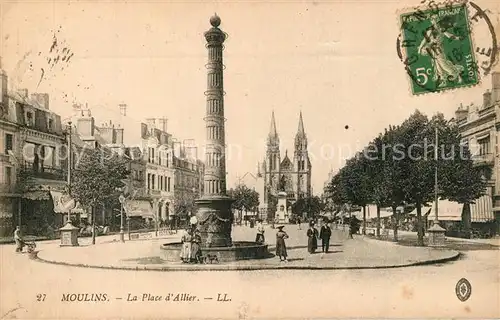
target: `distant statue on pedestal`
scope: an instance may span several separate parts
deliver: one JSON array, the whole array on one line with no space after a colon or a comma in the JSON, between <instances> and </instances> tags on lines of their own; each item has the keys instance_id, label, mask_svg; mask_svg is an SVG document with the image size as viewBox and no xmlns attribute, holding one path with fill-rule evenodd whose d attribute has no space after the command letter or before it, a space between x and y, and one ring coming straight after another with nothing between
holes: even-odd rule
<instances>
[{"instance_id":1,"label":"distant statue on pedestal","mask_svg":"<svg viewBox=\"0 0 500 320\"><path fill-rule=\"evenodd\" d=\"M278 187L278 191L283 192L285 192L286 188L286 180L284 175L283 175L280 180Z\"/></svg>"}]
</instances>

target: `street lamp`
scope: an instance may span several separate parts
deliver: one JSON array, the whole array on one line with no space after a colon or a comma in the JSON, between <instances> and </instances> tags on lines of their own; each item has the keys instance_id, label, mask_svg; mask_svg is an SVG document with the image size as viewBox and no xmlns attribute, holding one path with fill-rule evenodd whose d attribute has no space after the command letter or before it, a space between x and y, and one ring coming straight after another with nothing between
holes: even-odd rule
<instances>
[{"instance_id":1,"label":"street lamp","mask_svg":"<svg viewBox=\"0 0 500 320\"><path fill-rule=\"evenodd\" d=\"M446 230L439 225L438 210L438 200L439 202L438 195L438 151L439 147L438 142L438 128L436 125L435 130L435 152L434 156L435 164L435 170L434 175L435 177L434 186L435 216L433 222L433 226L428 230L429 234L429 246L444 246L444 236Z\"/></svg>"},{"instance_id":2,"label":"street lamp","mask_svg":"<svg viewBox=\"0 0 500 320\"><path fill-rule=\"evenodd\" d=\"M126 199L123 194L120 194L119 199L120 205L121 203L120 214L120 240L121 242L125 242L124 237L124 212L123 207L124 209L124 203Z\"/></svg>"}]
</instances>

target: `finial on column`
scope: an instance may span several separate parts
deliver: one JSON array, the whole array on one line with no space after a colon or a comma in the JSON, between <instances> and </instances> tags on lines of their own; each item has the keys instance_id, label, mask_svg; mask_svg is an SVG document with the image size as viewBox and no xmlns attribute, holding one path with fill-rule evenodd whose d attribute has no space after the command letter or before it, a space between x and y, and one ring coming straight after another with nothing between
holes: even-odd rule
<instances>
[{"instance_id":1,"label":"finial on column","mask_svg":"<svg viewBox=\"0 0 500 320\"><path fill-rule=\"evenodd\" d=\"M217 28L221 23L221 19L220 18L217 14L216 12L210 19L210 23L213 27Z\"/></svg>"}]
</instances>

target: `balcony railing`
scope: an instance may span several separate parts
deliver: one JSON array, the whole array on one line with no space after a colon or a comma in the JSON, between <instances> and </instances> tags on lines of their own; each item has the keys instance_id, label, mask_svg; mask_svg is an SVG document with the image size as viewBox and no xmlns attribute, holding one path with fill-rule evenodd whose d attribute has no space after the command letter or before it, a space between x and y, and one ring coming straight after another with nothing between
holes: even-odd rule
<instances>
[{"instance_id":1,"label":"balcony railing","mask_svg":"<svg viewBox=\"0 0 500 320\"><path fill-rule=\"evenodd\" d=\"M474 155L472 156L472 160L473 160L475 165L493 165L494 163L494 156L492 153L488 153L486 154L478 155Z\"/></svg>"},{"instance_id":2,"label":"balcony railing","mask_svg":"<svg viewBox=\"0 0 500 320\"><path fill-rule=\"evenodd\" d=\"M65 170L58 168L45 167L37 166L33 163L29 162L25 162L24 166L24 170L28 172L34 176L32 177L54 180L65 180L66 174Z\"/></svg>"}]
</instances>

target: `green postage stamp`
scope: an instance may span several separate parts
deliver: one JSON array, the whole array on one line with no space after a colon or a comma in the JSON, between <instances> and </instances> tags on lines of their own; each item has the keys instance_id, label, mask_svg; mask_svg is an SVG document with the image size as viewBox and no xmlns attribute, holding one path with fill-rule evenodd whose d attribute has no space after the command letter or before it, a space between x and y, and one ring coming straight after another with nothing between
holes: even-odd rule
<instances>
[{"instance_id":1,"label":"green postage stamp","mask_svg":"<svg viewBox=\"0 0 500 320\"><path fill-rule=\"evenodd\" d=\"M426 10L417 9L413 12L405 13L400 15L401 30L400 45L411 85L412 93L416 95L428 92L434 92L477 85L479 81L479 71L474 54L467 8L464 4L430 8Z\"/></svg>"}]
</instances>

